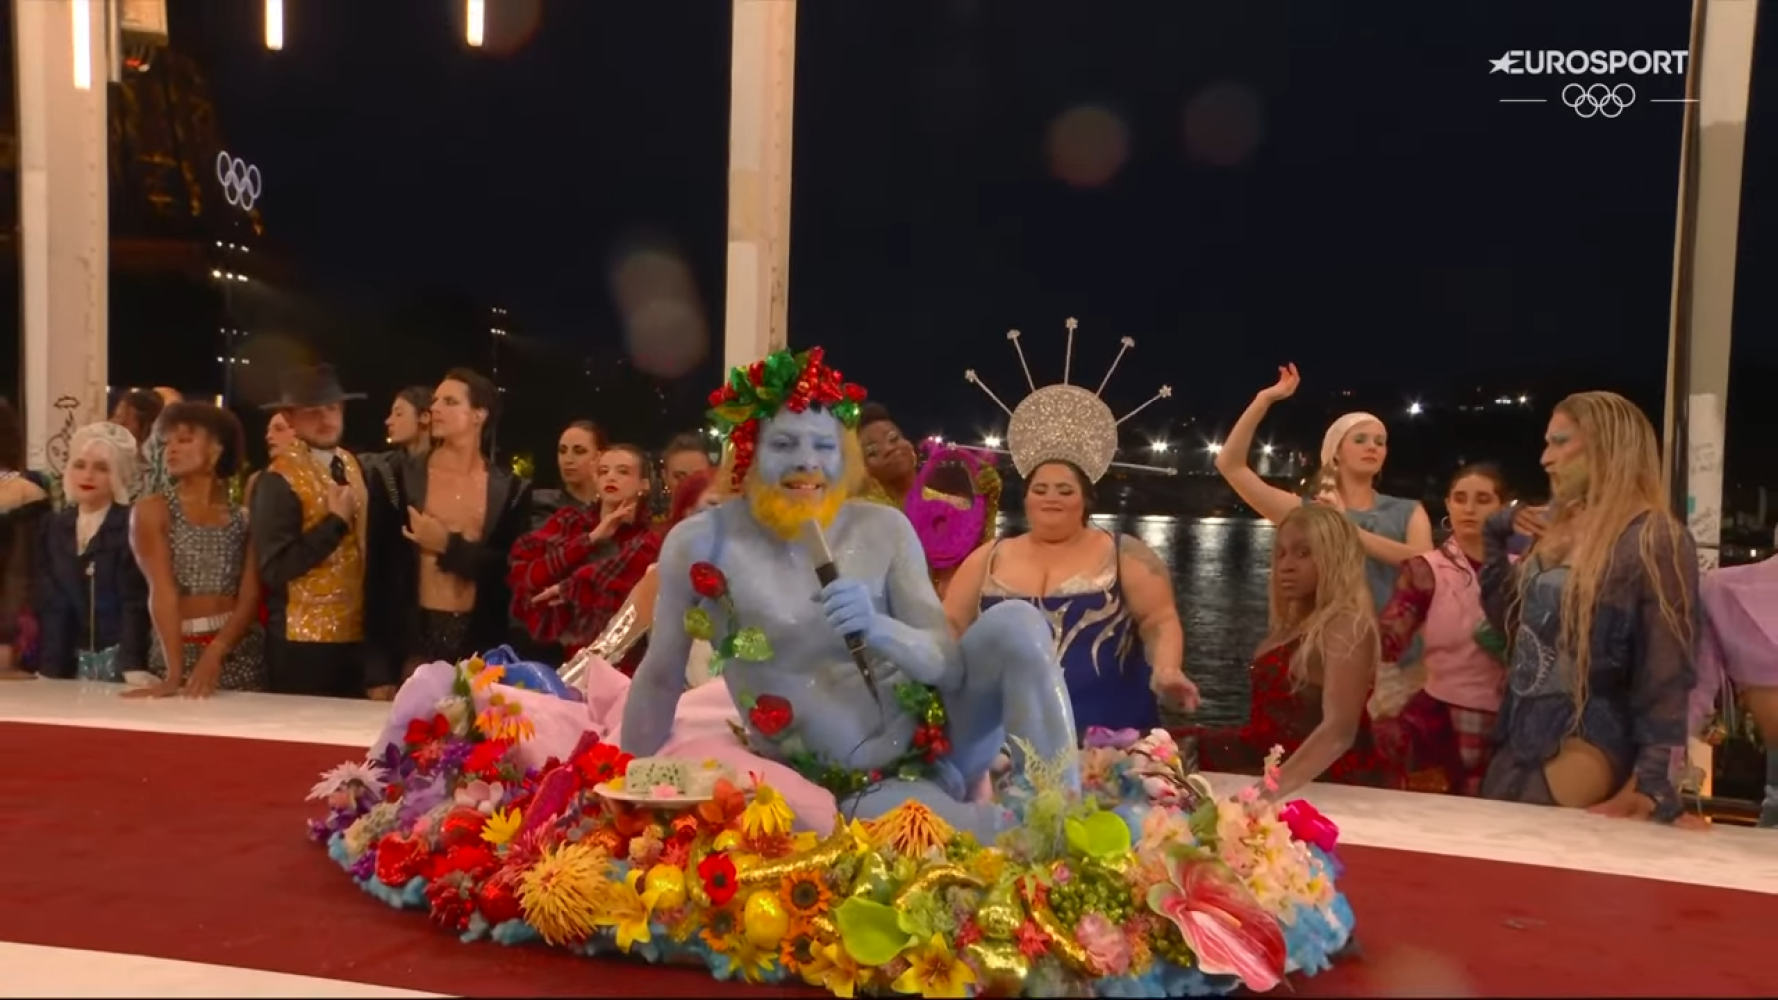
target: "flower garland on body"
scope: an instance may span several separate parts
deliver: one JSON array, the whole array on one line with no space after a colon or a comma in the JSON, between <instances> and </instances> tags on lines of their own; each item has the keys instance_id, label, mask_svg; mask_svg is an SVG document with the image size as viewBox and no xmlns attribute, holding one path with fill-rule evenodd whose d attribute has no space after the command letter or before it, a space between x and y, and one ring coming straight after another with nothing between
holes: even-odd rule
<instances>
[{"instance_id":1,"label":"flower garland on body","mask_svg":"<svg viewBox=\"0 0 1778 1000\"><path fill-rule=\"evenodd\" d=\"M589 734L567 759L521 775L512 763L513 742L491 736L465 704L442 704L379 759L335 768L311 792L329 811L310 831L365 891L397 907L426 909L435 923L467 940L490 938L507 946L536 941L585 953L626 953L654 961L698 961L722 980L809 983L841 996L898 993L944 998L989 994L1148 996L1201 995L1274 988L1289 969L1317 972L1350 933L1350 912L1331 888L1333 826L1295 802L1281 811L1253 796L1217 801L1199 776L1185 774L1164 731L1089 749L1091 788L1075 798L1059 782L1065 762L1033 759L1002 791L1018 822L993 845L982 846L912 800L872 822L834 821L827 836L794 832L796 818L780 793L757 778L718 781L709 800L683 810L613 802L592 789L622 783L630 759ZM478 670L466 665L458 698L467 703Z\"/></svg>"}]
</instances>

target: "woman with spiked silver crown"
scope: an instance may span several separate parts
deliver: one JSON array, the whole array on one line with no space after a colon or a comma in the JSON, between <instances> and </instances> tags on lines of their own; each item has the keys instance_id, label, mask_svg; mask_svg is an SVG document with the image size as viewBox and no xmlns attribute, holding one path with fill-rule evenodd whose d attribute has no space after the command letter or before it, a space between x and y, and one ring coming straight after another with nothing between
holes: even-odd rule
<instances>
[{"instance_id":1,"label":"woman with spiked silver crown","mask_svg":"<svg viewBox=\"0 0 1778 1000\"><path fill-rule=\"evenodd\" d=\"M946 611L954 632L960 635L987 609L1005 601L1021 601L1037 606L1051 620L1078 730L1146 730L1160 726L1160 705L1187 712L1197 709L1200 693L1184 671L1184 639L1167 565L1137 538L1096 528L1090 522L1096 484L1115 462L1118 421L1098 394L1064 383L1036 389L1009 414L1008 444L1015 467L1026 480L1024 507L1029 530L1025 535L988 542L974 551L959 567L945 596ZM971 370L966 376L999 402ZM1171 394L1165 386L1150 402ZM1016 330L1011 339L1023 358ZM1069 320L1070 345L1077 327ZM1123 351L1134 345L1125 337Z\"/></svg>"}]
</instances>

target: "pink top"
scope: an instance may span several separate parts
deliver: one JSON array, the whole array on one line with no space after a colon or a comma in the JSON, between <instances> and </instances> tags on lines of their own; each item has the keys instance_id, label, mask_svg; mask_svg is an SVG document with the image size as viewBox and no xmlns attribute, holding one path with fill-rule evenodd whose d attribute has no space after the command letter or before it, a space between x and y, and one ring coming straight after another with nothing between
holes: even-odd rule
<instances>
[{"instance_id":1,"label":"pink top","mask_svg":"<svg viewBox=\"0 0 1778 1000\"><path fill-rule=\"evenodd\" d=\"M1475 633L1485 620L1479 580L1466 558L1461 564L1441 548L1420 555L1433 570L1436 584L1423 627L1423 662L1427 668L1426 691L1433 697L1449 705L1485 712L1498 712L1502 701L1505 676L1504 668L1475 641Z\"/></svg>"}]
</instances>

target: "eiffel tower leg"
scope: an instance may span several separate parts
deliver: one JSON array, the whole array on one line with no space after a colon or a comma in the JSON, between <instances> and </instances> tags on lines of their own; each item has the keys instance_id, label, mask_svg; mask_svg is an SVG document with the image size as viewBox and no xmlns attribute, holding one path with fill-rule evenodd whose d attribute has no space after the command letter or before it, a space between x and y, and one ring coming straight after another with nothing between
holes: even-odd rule
<instances>
[{"instance_id":1,"label":"eiffel tower leg","mask_svg":"<svg viewBox=\"0 0 1778 1000\"><path fill-rule=\"evenodd\" d=\"M23 409L28 467L60 477L73 430L106 414L109 234L108 225L108 34L105 0L48 0L13 3L19 145L21 296L23 304Z\"/></svg>"},{"instance_id":2,"label":"eiffel tower leg","mask_svg":"<svg viewBox=\"0 0 1778 1000\"><path fill-rule=\"evenodd\" d=\"M787 316L796 10L796 0L733 0L727 289L724 358L727 367L745 365L787 345Z\"/></svg>"}]
</instances>

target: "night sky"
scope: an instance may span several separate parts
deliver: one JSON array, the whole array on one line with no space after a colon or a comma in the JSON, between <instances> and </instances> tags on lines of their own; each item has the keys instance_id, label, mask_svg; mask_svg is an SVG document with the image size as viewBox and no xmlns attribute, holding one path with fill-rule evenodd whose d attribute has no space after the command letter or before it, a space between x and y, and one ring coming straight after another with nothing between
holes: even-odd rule
<instances>
[{"instance_id":1,"label":"night sky","mask_svg":"<svg viewBox=\"0 0 1778 1000\"><path fill-rule=\"evenodd\" d=\"M1124 335L1139 343L1106 394L1120 413L1170 382L1176 393L1161 421L1191 413L1225 425L1282 360L1298 361L1310 392L1357 384L1398 386L1406 399L1486 380L1581 370L1600 387L1659 383L1665 363L1681 116L1682 77L1627 77L1641 98L1619 118L1582 120L1560 103L1500 104L1500 97L1558 97L1564 79L1489 74L1489 61L1509 49L1685 49L1690 24L1687 0L1497 0L1484 4L1236 4L1035 0L814 0L800 4L791 324L793 346L827 345L832 360L913 423L991 425L995 408L960 376L973 366L1013 404L1024 384L1003 332L1019 326L1038 382L1060 377L1064 317L1079 317L1075 380L1096 383ZM456 0L288 0L285 51L263 51L258 1L176 0L173 41L206 67L230 147L263 167L269 232L322 288L374 299L452 285L507 303L531 335L618 357L637 310L620 302L617 265L639 246L662 251L690 268L678 312L641 325L683 336L706 317L712 358L689 375L700 387L717 376L723 294L730 12L721 0L489 0L489 47L466 49ZM1778 305L1754 279L1778 253L1757 86L1748 148L1737 324L1737 363L1778 363L1769 328Z\"/></svg>"}]
</instances>

